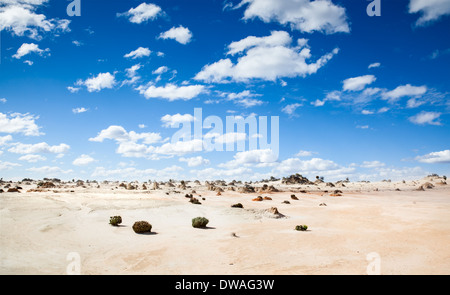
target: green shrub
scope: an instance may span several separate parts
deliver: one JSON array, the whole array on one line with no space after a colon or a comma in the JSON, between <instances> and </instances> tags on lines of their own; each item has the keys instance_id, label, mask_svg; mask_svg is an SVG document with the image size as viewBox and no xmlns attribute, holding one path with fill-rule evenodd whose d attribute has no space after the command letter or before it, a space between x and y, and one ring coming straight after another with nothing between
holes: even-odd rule
<instances>
[{"instance_id":1,"label":"green shrub","mask_svg":"<svg viewBox=\"0 0 450 295\"><path fill-rule=\"evenodd\" d=\"M197 217L192 219L192 226L195 228L205 228L206 226L209 222L209 220L203 217Z\"/></svg>"},{"instance_id":2,"label":"green shrub","mask_svg":"<svg viewBox=\"0 0 450 295\"><path fill-rule=\"evenodd\" d=\"M121 216L112 216L111 218L110 216L110 220L109 224L113 225L114 226L118 226L121 222L122 224L122 220Z\"/></svg>"},{"instance_id":3,"label":"green shrub","mask_svg":"<svg viewBox=\"0 0 450 295\"><path fill-rule=\"evenodd\" d=\"M151 223L150 225L147 221L138 221L133 224L133 227L132 227L135 233L144 233L151 232L152 227Z\"/></svg>"},{"instance_id":4,"label":"green shrub","mask_svg":"<svg viewBox=\"0 0 450 295\"><path fill-rule=\"evenodd\" d=\"M307 225L297 225L295 228L295 230L300 231L306 231L308 227Z\"/></svg>"}]
</instances>

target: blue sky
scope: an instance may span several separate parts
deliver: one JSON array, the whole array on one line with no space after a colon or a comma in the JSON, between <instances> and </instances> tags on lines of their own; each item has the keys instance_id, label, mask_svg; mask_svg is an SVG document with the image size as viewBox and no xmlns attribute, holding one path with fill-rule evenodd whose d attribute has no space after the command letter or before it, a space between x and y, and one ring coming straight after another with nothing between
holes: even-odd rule
<instances>
[{"instance_id":1,"label":"blue sky","mask_svg":"<svg viewBox=\"0 0 450 295\"><path fill-rule=\"evenodd\" d=\"M298 173L314 178L317 174L330 181L348 178L352 180L413 179L433 173L450 175L449 113L450 109L450 1L399 0L393 1L380 0L381 16L368 16L366 9L370 1L305 0L183 1L93 1L81 0L81 16L68 16L67 7L72 1L40 0L0 0L1 57L0 72L0 176L6 179L57 177L63 179L132 180L199 179L230 179L259 180L273 176L280 177ZM204 127L201 139L190 138L178 143L172 141L183 124L195 124L194 111L197 107L202 109L203 119L216 115L225 125L227 116L247 118L275 117L279 118L279 128L269 128L269 133L279 131L278 151L270 147L250 149L250 141L264 135L225 129L220 134ZM222 151L202 149L202 139L211 138L217 143L245 143L245 150Z\"/></svg>"}]
</instances>

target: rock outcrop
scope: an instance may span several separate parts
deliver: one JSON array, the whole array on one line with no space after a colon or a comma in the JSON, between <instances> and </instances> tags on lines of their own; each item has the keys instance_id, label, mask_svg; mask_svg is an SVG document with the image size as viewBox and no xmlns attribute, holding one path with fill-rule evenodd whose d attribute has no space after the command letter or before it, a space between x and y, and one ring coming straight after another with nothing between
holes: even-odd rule
<instances>
[{"instance_id":1,"label":"rock outcrop","mask_svg":"<svg viewBox=\"0 0 450 295\"><path fill-rule=\"evenodd\" d=\"M283 177L282 180L282 184L294 184L309 185L313 185L314 183L309 180L301 175L297 173L288 177Z\"/></svg>"}]
</instances>

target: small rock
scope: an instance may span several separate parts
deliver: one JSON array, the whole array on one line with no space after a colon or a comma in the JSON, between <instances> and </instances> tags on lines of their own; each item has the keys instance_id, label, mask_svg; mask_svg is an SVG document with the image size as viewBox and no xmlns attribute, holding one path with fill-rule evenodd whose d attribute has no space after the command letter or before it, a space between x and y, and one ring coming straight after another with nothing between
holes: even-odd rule
<instances>
[{"instance_id":1,"label":"small rock","mask_svg":"<svg viewBox=\"0 0 450 295\"><path fill-rule=\"evenodd\" d=\"M280 213L276 207L272 207L269 209L265 210L265 212L269 214L270 217L275 218L281 218L285 217L284 215Z\"/></svg>"},{"instance_id":2,"label":"small rock","mask_svg":"<svg viewBox=\"0 0 450 295\"><path fill-rule=\"evenodd\" d=\"M197 199L193 197L191 198L190 198L189 202L193 203L194 204L201 204L201 202Z\"/></svg>"}]
</instances>

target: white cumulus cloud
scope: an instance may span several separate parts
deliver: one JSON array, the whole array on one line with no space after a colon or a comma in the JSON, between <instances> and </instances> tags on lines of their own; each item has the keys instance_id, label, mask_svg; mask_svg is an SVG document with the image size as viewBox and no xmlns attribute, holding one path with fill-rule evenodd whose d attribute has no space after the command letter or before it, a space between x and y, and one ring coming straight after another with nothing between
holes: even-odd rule
<instances>
[{"instance_id":1,"label":"white cumulus cloud","mask_svg":"<svg viewBox=\"0 0 450 295\"><path fill-rule=\"evenodd\" d=\"M442 125L439 121L435 121L440 117L441 113L435 112L431 112L423 111L418 114L409 118L409 121L415 124L420 125L427 125L425 124L434 125Z\"/></svg>"},{"instance_id":2,"label":"white cumulus cloud","mask_svg":"<svg viewBox=\"0 0 450 295\"><path fill-rule=\"evenodd\" d=\"M102 90L103 89L109 89L113 88L116 83L115 76L108 72L106 73L100 73L96 76L91 78L89 78L84 81L81 80L77 82L77 85L83 85L87 87L88 92L98 92Z\"/></svg>"},{"instance_id":3,"label":"white cumulus cloud","mask_svg":"<svg viewBox=\"0 0 450 295\"><path fill-rule=\"evenodd\" d=\"M15 163L9 162L5 162L0 160L0 171L8 170L12 169L16 167L20 167L22 165Z\"/></svg>"},{"instance_id":4,"label":"white cumulus cloud","mask_svg":"<svg viewBox=\"0 0 450 295\"><path fill-rule=\"evenodd\" d=\"M413 86L409 84L405 84L407 85L403 85L399 86L393 90L392 91L388 91L382 94L382 98L392 103L398 101L400 98L405 97L419 97L425 94L428 90L426 86Z\"/></svg>"},{"instance_id":5,"label":"white cumulus cloud","mask_svg":"<svg viewBox=\"0 0 450 295\"><path fill-rule=\"evenodd\" d=\"M122 16L127 17L130 22L133 23L139 24L147 21L156 19L157 17L163 13L161 8L160 7L156 5L151 3L147 4L148 3L143 3L138 6L134 8L132 8L126 12L117 14L118 17Z\"/></svg>"},{"instance_id":6,"label":"white cumulus cloud","mask_svg":"<svg viewBox=\"0 0 450 295\"><path fill-rule=\"evenodd\" d=\"M9 31L16 36L26 36L30 38L38 40L42 39L42 34L49 33L55 33L70 32L69 28L70 20L53 18L49 20L44 14L40 14L36 12L37 9L48 2L47 0L39 0L23 1L25 0L9 1L4 0L0 2L0 31L4 30Z\"/></svg>"},{"instance_id":7,"label":"white cumulus cloud","mask_svg":"<svg viewBox=\"0 0 450 295\"><path fill-rule=\"evenodd\" d=\"M21 156L19 159L19 160L24 161L26 161L30 163L34 163L40 161L44 161L47 159L44 156L32 154L26 154L28 155Z\"/></svg>"},{"instance_id":8,"label":"white cumulus cloud","mask_svg":"<svg viewBox=\"0 0 450 295\"><path fill-rule=\"evenodd\" d=\"M43 53L47 52L51 49L48 48L44 50L39 48L40 47L36 44L32 43L23 43L19 49L17 51L12 57L18 59L22 58L24 56L34 52L40 55L43 55Z\"/></svg>"},{"instance_id":9,"label":"white cumulus cloud","mask_svg":"<svg viewBox=\"0 0 450 295\"><path fill-rule=\"evenodd\" d=\"M146 57L150 56L151 52L152 51L148 48L140 47L139 48L124 55L125 58L137 59L138 58Z\"/></svg>"},{"instance_id":10,"label":"white cumulus cloud","mask_svg":"<svg viewBox=\"0 0 450 295\"><path fill-rule=\"evenodd\" d=\"M186 162L189 168L190 167L195 167L205 165L209 165L210 163L211 162L207 159L205 159L201 156L196 156L198 157L194 157L188 158L180 157L179 160L181 162Z\"/></svg>"},{"instance_id":11,"label":"white cumulus cloud","mask_svg":"<svg viewBox=\"0 0 450 295\"><path fill-rule=\"evenodd\" d=\"M420 18L416 22L416 26L424 26L438 20L442 17L450 14L450 1L446 0L410 0L409 7L409 13L413 14L414 13L419 13L421 14Z\"/></svg>"},{"instance_id":12,"label":"white cumulus cloud","mask_svg":"<svg viewBox=\"0 0 450 295\"><path fill-rule=\"evenodd\" d=\"M211 83L226 83L231 81L242 82L247 82L253 79L272 81L283 78L304 77L315 73L329 61L333 56L339 52L337 48L321 57L314 62L308 62L312 55L309 48L305 42L301 42L302 46L291 47L289 42L292 38L285 32L273 31L269 37L257 37L251 36L236 42L229 44L229 54L240 54L235 64L230 58L222 59L214 63L204 66L202 70L195 76L195 79Z\"/></svg>"},{"instance_id":13,"label":"white cumulus cloud","mask_svg":"<svg viewBox=\"0 0 450 295\"><path fill-rule=\"evenodd\" d=\"M14 143L10 149L8 151L13 153L22 154L30 154L47 153L62 154L67 153L70 148L70 146L66 144L62 144L51 146L45 142L40 142L42 143L32 144Z\"/></svg>"},{"instance_id":14,"label":"white cumulus cloud","mask_svg":"<svg viewBox=\"0 0 450 295\"><path fill-rule=\"evenodd\" d=\"M83 113L88 111L89 110L83 107L78 107L80 108L76 108L72 109L72 111L74 114L78 114Z\"/></svg>"},{"instance_id":15,"label":"white cumulus cloud","mask_svg":"<svg viewBox=\"0 0 450 295\"><path fill-rule=\"evenodd\" d=\"M9 141L13 141L11 140L13 139L11 135L7 135L5 136L0 136L0 146L6 145Z\"/></svg>"},{"instance_id":16,"label":"white cumulus cloud","mask_svg":"<svg viewBox=\"0 0 450 295\"><path fill-rule=\"evenodd\" d=\"M295 114L296 109L302 106L302 104L298 103L295 103L287 105L286 106L282 108L282 112L283 112L291 116Z\"/></svg>"},{"instance_id":17,"label":"white cumulus cloud","mask_svg":"<svg viewBox=\"0 0 450 295\"><path fill-rule=\"evenodd\" d=\"M152 144L161 141L161 137L159 133L137 133L133 131L127 132L122 126L112 125L107 128L99 132L97 136L93 138L89 138L89 141L96 142L102 142L106 139L114 140L118 142L136 142L140 140L147 144Z\"/></svg>"},{"instance_id":18,"label":"white cumulus cloud","mask_svg":"<svg viewBox=\"0 0 450 295\"><path fill-rule=\"evenodd\" d=\"M361 76L347 79L343 81L343 90L346 91L358 91L362 90L368 85L376 81L376 77L372 75L363 75L365 76Z\"/></svg>"},{"instance_id":19,"label":"white cumulus cloud","mask_svg":"<svg viewBox=\"0 0 450 295\"><path fill-rule=\"evenodd\" d=\"M173 27L167 31L160 34L158 38L163 39L173 39L180 43L184 45L189 43L193 37L192 33L189 29L184 27L180 25L180 26L176 27Z\"/></svg>"},{"instance_id":20,"label":"white cumulus cloud","mask_svg":"<svg viewBox=\"0 0 450 295\"><path fill-rule=\"evenodd\" d=\"M161 118L164 127L178 127L180 124L185 123L193 122L195 118L191 115L190 114L186 114L182 115L178 113L179 114L171 115L167 114Z\"/></svg>"},{"instance_id":21,"label":"white cumulus cloud","mask_svg":"<svg viewBox=\"0 0 450 295\"><path fill-rule=\"evenodd\" d=\"M38 136L44 134L39 131L40 127L34 122L40 117L34 115L17 113L8 114L0 113L0 132L5 133L19 133L28 136Z\"/></svg>"},{"instance_id":22,"label":"white cumulus cloud","mask_svg":"<svg viewBox=\"0 0 450 295\"><path fill-rule=\"evenodd\" d=\"M76 166L84 166L92 163L96 160L88 155L84 154L80 156L73 161L72 164Z\"/></svg>"},{"instance_id":23,"label":"white cumulus cloud","mask_svg":"<svg viewBox=\"0 0 450 295\"><path fill-rule=\"evenodd\" d=\"M169 83L164 86L159 87L152 85L146 88L142 86L138 88L141 94L143 94L147 99L154 98L161 98L166 99L170 101L181 100L188 100L192 99L205 92L206 90L205 86L201 85L178 86L171 83Z\"/></svg>"},{"instance_id":24,"label":"white cumulus cloud","mask_svg":"<svg viewBox=\"0 0 450 295\"><path fill-rule=\"evenodd\" d=\"M450 150L442 150L444 151L432 152L430 153L422 156L418 156L414 159L416 160L423 163L433 164L438 163L450 163Z\"/></svg>"},{"instance_id":25,"label":"white cumulus cloud","mask_svg":"<svg viewBox=\"0 0 450 295\"><path fill-rule=\"evenodd\" d=\"M330 34L342 32L346 33L350 32L350 28L347 19L345 8L335 4L330 0L317 0L313 1L307 0L243 0L237 7L248 5L244 13L244 20L258 18L267 23L272 22L277 22L283 25L288 25L293 29L308 33L316 31Z\"/></svg>"}]
</instances>

